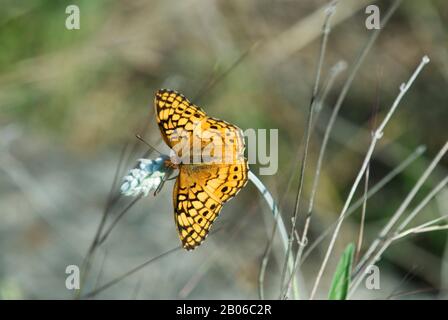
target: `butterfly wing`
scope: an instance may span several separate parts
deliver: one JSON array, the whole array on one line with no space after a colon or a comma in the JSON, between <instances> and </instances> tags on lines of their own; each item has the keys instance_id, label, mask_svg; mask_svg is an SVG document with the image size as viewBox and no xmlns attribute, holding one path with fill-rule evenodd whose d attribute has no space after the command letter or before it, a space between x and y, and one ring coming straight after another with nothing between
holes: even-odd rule
<instances>
[{"instance_id":1,"label":"butterfly wing","mask_svg":"<svg viewBox=\"0 0 448 320\"><path fill-rule=\"evenodd\" d=\"M195 136L199 138L201 142L201 163L210 164L231 164L240 162L244 160L244 151L245 147L243 134L240 128L225 121L210 117L207 117L195 131Z\"/></svg>"},{"instance_id":2,"label":"butterfly wing","mask_svg":"<svg viewBox=\"0 0 448 320\"><path fill-rule=\"evenodd\" d=\"M202 109L192 103L183 95L172 90L160 89L155 96L155 105L157 122L162 136L164 140L170 148L175 150L184 163L187 159L189 163L231 163L243 159L244 149L244 140L241 129L225 121L210 117L208 117ZM188 149L187 157L183 157L183 153ZM192 145L198 143L197 148Z\"/></svg>"},{"instance_id":3,"label":"butterfly wing","mask_svg":"<svg viewBox=\"0 0 448 320\"><path fill-rule=\"evenodd\" d=\"M225 121L209 117L198 107L194 105L182 95L174 91L162 89L157 92L155 98L155 105L157 121L164 141L173 149L180 143L184 143L186 138L190 160L194 160L199 152L200 158L199 164L193 161L179 165L179 174L173 192L173 199L175 215L175 220L180 238L184 247L188 250L194 249L206 238L213 223L218 216L224 203L234 197L247 183L248 173L248 165L244 155L244 140L241 129ZM198 151L193 146L193 140L200 141ZM183 157L178 152L178 156Z\"/></svg>"},{"instance_id":4,"label":"butterfly wing","mask_svg":"<svg viewBox=\"0 0 448 320\"><path fill-rule=\"evenodd\" d=\"M187 98L173 90L161 89L156 93L154 102L157 122L163 138L169 147L173 148L176 144L180 143L183 135L187 135L187 138L191 138L193 131L197 124L206 119L206 115L201 109L190 102Z\"/></svg>"},{"instance_id":5,"label":"butterfly wing","mask_svg":"<svg viewBox=\"0 0 448 320\"><path fill-rule=\"evenodd\" d=\"M248 177L248 167L247 162L244 158L243 161L232 164L208 165L210 164L196 165L187 165L181 166L177 180L174 189L173 196L173 200L175 211L175 220L178 230L179 236L185 249L191 250L200 245L207 236L213 223L217 218L222 208L223 204L232 198L246 185Z\"/></svg>"}]
</instances>

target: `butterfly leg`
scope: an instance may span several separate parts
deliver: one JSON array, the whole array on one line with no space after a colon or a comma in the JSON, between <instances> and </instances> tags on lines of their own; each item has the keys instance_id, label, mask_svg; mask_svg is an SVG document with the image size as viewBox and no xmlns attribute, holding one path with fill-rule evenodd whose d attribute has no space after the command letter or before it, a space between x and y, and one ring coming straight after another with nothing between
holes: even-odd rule
<instances>
[{"instance_id":1,"label":"butterfly leg","mask_svg":"<svg viewBox=\"0 0 448 320\"><path fill-rule=\"evenodd\" d=\"M154 196L156 196L161 190L162 189L165 182L168 181L176 179L178 175L177 175L173 177L168 178L169 175L165 175L161 182L157 188L154 192Z\"/></svg>"}]
</instances>

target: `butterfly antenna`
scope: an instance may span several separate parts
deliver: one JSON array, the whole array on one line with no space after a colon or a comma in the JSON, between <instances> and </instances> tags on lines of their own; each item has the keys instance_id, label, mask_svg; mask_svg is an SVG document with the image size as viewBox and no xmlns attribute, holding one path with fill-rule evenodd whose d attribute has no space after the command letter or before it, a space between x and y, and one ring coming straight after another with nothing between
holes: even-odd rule
<instances>
[{"instance_id":1,"label":"butterfly antenna","mask_svg":"<svg viewBox=\"0 0 448 320\"><path fill-rule=\"evenodd\" d=\"M162 155L164 154L151 145L146 141L138 134L136 134L136 138L142 142L146 145L152 150L160 154L161 155Z\"/></svg>"}]
</instances>

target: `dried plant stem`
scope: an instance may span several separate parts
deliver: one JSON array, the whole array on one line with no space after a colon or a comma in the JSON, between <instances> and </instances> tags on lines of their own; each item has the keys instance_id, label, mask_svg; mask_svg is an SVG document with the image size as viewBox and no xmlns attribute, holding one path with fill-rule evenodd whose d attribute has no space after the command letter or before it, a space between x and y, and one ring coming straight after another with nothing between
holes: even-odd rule
<instances>
[{"instance_id":1,"label":"dried plant stem","mask_svg":"<svg viewBox=\"0 0 448 320\"><path fill-rule=\"evenodd\" d=\"M368 199L374 195L379 191L387 184L391 181L408 167L412 163L419 157L423 154L426 149L426 147L422 145L418 147L417 146L416 150L390 172L385 176L368 191L366 195L367 199ZM338 221L336 221L324 231L319 236L308 248L304 253L301 262L302 264L315 248L329 235L331 231L336 225ZM347 217L354 213L363 204L364 200L364 196L353 203L348 210L346 216Z\"/></svg>"},{"instance_id":2,"label":"dried plant stem","mask_svg":"<svg viewBox=\"0 0 448 320\"><path fill-rule=\"evenodd\" d=\"M117 167L116 168L112 184L108 196L104 210L93 240L84 259L81 269L80 290L76 290L75 298L78 299L81 295L84 285L90 270L92 259L96 250L98 246L98 241L101 235L106 222L107 218L111 211L111 209L116 202L118 198L114 196L114 191L118 180L118 176L127 150L129 145L126 143L121 151Z\"/></svg>"},{"instance_id":3,"label":"dried plant stem","mask_svg":"<svg viewBox=\"0 0 448 320\"><path fill-rule=\"evenodd\" d=\"M406 93L422 69L429 61L428 57L425 55L407 83L403 83L400 87L400 91L392 106L384 119L372 137L371 143L365 157L361 168L350 191L343 208L339 216L340 217L335 229L323 261L315 281L310 297L310 299L314 299L319 284L333 249L343 221L348 208L360 181L362 178L369 163L376 145L383 135L385 126L387 125L403 97Z\"/></svg>"},{"instance_id":4,"label":"dried plant stem","mask_svg":"<svg viewBox=\"0 0 448 320\"><path fill-rule=\"evenodd\" d=\"M222 73L217 76L213 75L203 86L195 96L191 101L196 104L204 97L205 93L209 93L212 89L226 77L238 66L259 46L260 42L258 40L248 48L228 67Z\"/></svg>"},{"instance_id":5,"label":"dried plant stem","mask_svg":"<svg viewBox=\"0 0 448 320\"><path fill-rule=\"evenodd\" d=\"M183 246L178 246L164 252L153 258L152 258L145 262L131 269L120 276L117 277L103 285L93 290L82 296L82 298L91 298L101 292L118 283L149 265L156 261L177 251L183 249ZM220 227L211 232L210 235L214 234L218 232L224 228Z\"/></svg>"},{"instance_id":6,"label":"dried plant stem","mask_svg":"<svg viewBox=\"0 0 448 320\"><path fill-rule=\"evenodd\" d=\"M315 127L316 123L318 117L323 103L334 84L335 80L340 73L346 69L346 63L343 61L338 61L330 70L330 72L325 82L323 92L319 96L316 103L315 114L313 117L313 128ZM265 272L270 257L270 253L272 249L272 242L275 237L277 226L277 224L275 223L266 247L262 260L259 277L259 284L264 284L264 280ZM291 184L293 180L293 176L291 175L285 192L284 193L283 200L288 192L289 192ZM259 292L260 299L264 299L263 298L262 288Z\"/></svg>"},{"instance_id":7,"label":"dried plant stem","mask_svg":"<svg viewBox=\"0 0 448 320\"><path fill-rule=\"evenodd\" d=\"M97 288L103 275L104 267L105 267L105 263L107 258L108 252L109 251L105 250L104 254L100 267L98 274L95 281L94 288Z\"/></svg>"},{"instance_id":8,"label":"dried plant stem","mask_svg":"<svg viewBox=\"0 0 448 320\"><path fill-rule=\"evenodd\" d=\"M183 247L180 246L173 248L145 262L132 269L120 276L102 286L98 287L98 288L93 290L82 296L82 298L89 298L93 297L100 292L110 287L124 279L130 275L131 275L145 267L155 261L172 253L173 253L178 250L183 249L181 248Z\"/></svg>"},{"instance_id":9,"label":"dried plant stem","mask_svg":"<svg viewBox=\"0 0 448 320\"><path fill-rule=\"evenodd\" d=\"M328 39L330 32L330 21L335 11L337 1L333 1L326 9L326 13L325 20L323 25L322 38L319 54L319 58L316 70L316 76L311 99L309 107L307 123L304 136L305 136L305 143L301 163L299 182L296 199L295 201L294 212L292 216L292 222L287 252L282 272L280 284L280 296L283 296L283 288L286 275L286 264L289 263L289 258L292 257L292 246L294 239L294 235L296 231L296 225L298 217L303 188L310 139L313 123L313 116L315 112L316 103L320 80L322 67L327 45ZM291 281L286 282L287 287L285 295L289 292ZM290 279L294 278L295 266L290 272ZM296 241L300 241L299 237Z\"/></svg>"},{"instance_id":10,"label":"dried plant stem","mask_svg":"<svg viewBox=\"0 0 448 320\"><path fill-rule=\"evenodd\" d=\"M347 68L347 64L343 59L331 67L329 74L322 89L316 102L316 105L314 109L315 113L313 117L313 125L312 123L313 128L312 132L313 132L317 122L319 116L322 109L323 104L327 97L330 91L333 87L336 77L343 71Z\"/></svg>"},{"instance_id":11,"label":"dried plant stem","mask_svg":"<svg viewBox=\"0 0 448 320\"><path fill-rule=\"evenodd\" d=\"M408 196L389 222L374 242L376 246L374 251L369 250L363 257L363 264L358 263L357 268L357 273L354 274L352 284L349 293L349 297L353 294L365 276L365 269L376 262L393 241L404 237L407 233L401 234L402 231L421 210L428 204L430 200L446 186L448 182L448 177L445 177L417 206L408 216L403 223L399 225L394 233L389 233L395 223L391 225L390 229L385 234L386 227L390 226L390 221L393 219L397 221L421 186L438 163L443 155L448 151L448 141L437 155L408 195ZM441 217L419 227L422 229L433 223L437 222L442 219ZM404 203L405 208L401 209ZM377 251L376 249L381 245L381 246ZM408 232L412 233L416 230ZM431 230L429 229L424 232ZM400 211L401 213L397 215Z\"/></svg>"},{"instance_id":12,"label":"dried plant stem","mask_svg":"<svg viewBox=\"0 0 448 320\"><path fill-rule=\"evenodd\" d=\"M448 181L448 177L446 177L431 191L407 217L399 226L397 229L398 232L401 232L415 217L432 199L433 198L445 187Z\"/></svg>"},{"instance_id":13,"label":"dried plant stem","mask_svg":"<svg viewBox=\"0 0 448 320\"><path fill-rule=\"evenodd\" d=\"M442 220L448 219L448 215L445 215L438 218L432 220L428 222L413 228L411 228L398 234L394 236L392 240L395 241L403 238L411 234L423 233L428 232L441 230L445 230L447 227L447 225L431 226L434 224Z\"/></svg>"},{"instance_id":14,"label":"dried plant stem","mask_svg":"<svg viewBox=\"0 0 448 320\"><path fill-rule=\"evenodd\" d=\"M365 174L364 182L365 180L364 191L362 208L360 226L358 240L356 248L355 263L359 260L359 257L362 245L363 240L364 228L366 212L367 201L367 197L369 181L370 170L370 166L368 164Z\"/></svg>"},{"instance_id":15,"label":"dried plant stem","mask_svg":"<svg viewBox=\"0 0 448 320\"><path fill-rule=\"evenodd\" d=\"M134 206L136 202L140 200L142 198L142 194L139 195L139 196L134 199L118 214L110 225L104 232L101 236L97 241L98 246L105 242L106 238L107 239L111 232L124 215Z\"/></svg>"},{"instance_id":16,"label":"dried plant stem","mask_svg":"<svg viewBox=\"0 0 448 320\"><path fill-rule=\"evenodd\" d=\"M394 240L394 237L388 237L383 243L379 250L373 255L371 257L368 261L367 267L368 266L375 263L382 255L387 248L391 245ZM364 278L365 274L365 272L361 272L363 273L359 273L358 277L354 278L347 298L351 298L358 287ZM430 231L443 230L447 228L448 228L448 226L441 226L433 229L429 229L426 231Z\"/></svg>"},{"instance_id":17,"label":"dried plant stem","mask_svg":"<svg viewBox=\"0 0 448 320\"><path fill-rule=\"evenodd\" d=\"M400 206L392 216L392 217L389 221L381 231L378 236L373 242L369 248L366 253L358 264L354 272L354 277L357 277L361 270L366 264L367 261L375 251L378 247L382 240L391 230L396 223L398 221L409 205L428 177L437 165L441 159L448 150L448 142L445 144L419 179L416 184L407 196Z\"/></svg>"},{"instance_id":18,"label":"dried plant stem","mask_svg":"<svg viewBox=\"0 0 448 320\"><path fill-rule=\"evenodd\" d=\"M338 75L342 72L347 68L347 63L342 60L332 66L325 82L324 89L319 94L318 98L316 102L316 106L314 109L315 113L313 116L312 132L313 132L317 124L318 119L322 110L323 103L326 99L333 86ZM282 203L283 204L285 199L291 188L292 183L294 180L294 175L290 175L288 181L286 188L280 201L280 207ZM303 145L298 149L296 158L298 159L302 153ZM297 166L294 165L300 162L298 161L293 161L293 170L295 171Z\"/></svg>"},{"instance_id":19,"label":"dried plant stem","mask_svg":"<svg viewBox=\"0 0 448 320\"><path fill-rule=\"evenodd\" d=\"M330 72L325 81L324 89L320 92L316 102L316 106L314 109L315 113L313 116L313 121L312 128L311 132L314 132L316 125L322 110L323 103L326 99L332 88L338 75L347 69L347 64L344 60L339 61L330 68ZM280 205L285 201L286 197L291 189L292 184L294 180L294 175L289 175L288 183L286 185L285 192L284 190L283 195L279 201ZM302 153L303 145L301 145L297 151L297 156L294 158L299 158ZM299 161L293 161L293 170L295 170L295 165Z\"/></svg>"},{"instance_id":20,"label":"dried plant stem","mask_svg":"<svg viewBox=\"0 0 448 320\"><path fill-rule=\"evenodd\" d=\"M278 228L280 235L281 240L284 247L285 253L285 257L288 246L288 234L278 207L275 202L271 194L261 181L256 176L252 171L249 171L249 179L259 191L264 198L269 208L273 215L275 228L274 228L273 232L275 235L275 230ZM264 299L264 287L265 271L267 266L268 260L268 255L265 254L263 258L260 270L259 277L259 295L261 299ZM269 241L266 250L270 252L271 248L273 244L273 241ZM293 264L292 259L289 259L288 267L289 267L292 272ZM295 284L294 294L295 298L298 298L298 289Z\"/></svg>"},{"instance_id":21,"label":"dried plant stem","mask_svg":"<svg viewBox=\"0 0 448 320\"><path fill-rule=\"evenodd\" d=\"M335 105L329 121L325 131L319 154L311 191L310 200L305 223L302 239L306 239L310 224L316 195L318 187L322 164L328 143L330 135L340 109L359 69L378 36L381 30L387 23L401 1L397 0L391 6L382 20L381 27L380 29L374 31L358 57L355 63L352 67L348 77L343 87ZM300 261L305 246L300 246L297 253L298 261Z\"/></svg>"},{"instance_id":22,"label":"dried plant stem","mask_svg":"<svg viewBox=\"0 0 448 320\"><path fill-rule=\"evenodd\" d=\"M354 64L348 77L342 89L334 108L328 124L326 128L319 155L315 173L314 175L309 204L302 235L296 256L295 263L295 269L299 267L302 255L307 242L307 236L311 220L311 218L314 206L314 202L317 190L323 159L333 126L343 102L360 67L366 56L379 34L380 30L384 27L401 1L397 0L394 3L388 11L382 21L380 29L374 31L372 35Z\"/></svg>"}]
</instances>

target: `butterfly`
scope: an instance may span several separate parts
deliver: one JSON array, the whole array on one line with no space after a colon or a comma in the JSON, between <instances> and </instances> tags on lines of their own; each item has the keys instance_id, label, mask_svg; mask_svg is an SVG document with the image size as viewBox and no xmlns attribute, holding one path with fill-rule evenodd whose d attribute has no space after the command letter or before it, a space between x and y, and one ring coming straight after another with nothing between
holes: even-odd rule
<instances>
[{"instance_id":1,"label":"butterfly","mask_svg":"<svg viewBox=\"0 0 448 320\"><path fill-rule=\"evenodd\" d=\"M200 245L207 236L213 223L217 218L224 204L238 193L247 184L249 167L244 155L245 144L241 129L225 121L210 117L200 108L192 103L183 95L173 90L160 89L155 95L155 108L157 122L163 139L172 151L172 156L167 165L179 170L173 190L174 217L180 239L184 248L190 250Z\"/></svg>"}]
</instances>

